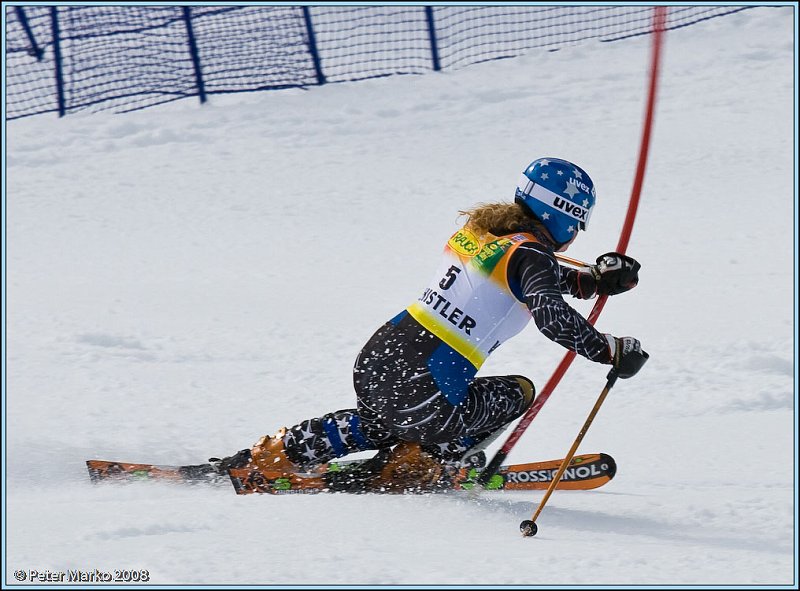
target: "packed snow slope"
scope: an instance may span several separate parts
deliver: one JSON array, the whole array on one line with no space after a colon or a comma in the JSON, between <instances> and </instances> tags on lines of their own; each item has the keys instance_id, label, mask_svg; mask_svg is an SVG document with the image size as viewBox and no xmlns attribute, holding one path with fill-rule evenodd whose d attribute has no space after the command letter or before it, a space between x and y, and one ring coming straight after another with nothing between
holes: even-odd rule
<instances>
[{"instance_id":1,"label":"packed snow slope","mask_svg":"<svg viewBox=\"0 0 800 591\"><path fill-rule=\"evenodd\" d=\"M599 199L589 227L568 253L587 262L616 246L631 190L638 153L650 55L649 37L538 52L441 74L396 77L309 89L213 98L206 107L187 101L133 113L34 117L7 124L7 211L6 582L16 570L146 569L158 584L317 585L790 585L796 582L794 285L794 9L760 7L667 34L661 90L641 206L628 252L642 262L640 286L610 300L597 324L602 331L638 337L652 357L639 375L616 384L579 449L613 454L620 468L611 484L592 492L555 492L539 520L540 534L523 540L517 529L543 496L540 492L405 497L329 495L237 497L228 487L90 485L83 462L88 458L185 464L236 451L284 425L354 405L350 371L359 349L377 327L417 298L438 264L441 247L459 223L457 212L478 202L511 199L520 172L535 157L554 156L576 161L593 176ZM558 458L567 451L605 382L607 368L579 358L512 453L511 461ZM565 352L531 326L493 355L480 374L526 373L541 389ZM573 302L586 314L592 302Z\"/></svg>"}]
</instances>

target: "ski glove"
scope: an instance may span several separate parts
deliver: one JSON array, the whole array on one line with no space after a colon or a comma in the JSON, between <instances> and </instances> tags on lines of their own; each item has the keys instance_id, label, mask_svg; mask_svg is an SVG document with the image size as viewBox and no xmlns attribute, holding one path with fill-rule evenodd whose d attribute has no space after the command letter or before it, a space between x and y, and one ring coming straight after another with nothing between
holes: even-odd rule
<instances>
[{"instance_id":1,"label":"ski glove","mask_svg":"<svg viewBox=\"0 0 800 591\"><path fill-rule=\"evenodd\" d=\"M596 260L597 265L592 265L589 269L597 284L597 293L601 295L614 295L630 290L638 284L638 271L641 266L635 259L616 252L610 252L600 256Z\"/></svg>"},{"instance_id":2,"label":"ski glove","mask_svg":"<svg viewBox=\"0 0 800 591\"><path fill-rule=\"evenodd\" d=\"M613 342L614 346L611 354L612 364L616 370L619 378L626 379L634 376L642 367L649 358L648 354L642 350L640 341L632 337L614 337L607 335L609 342Z\"/></svg>"}]
</instances>

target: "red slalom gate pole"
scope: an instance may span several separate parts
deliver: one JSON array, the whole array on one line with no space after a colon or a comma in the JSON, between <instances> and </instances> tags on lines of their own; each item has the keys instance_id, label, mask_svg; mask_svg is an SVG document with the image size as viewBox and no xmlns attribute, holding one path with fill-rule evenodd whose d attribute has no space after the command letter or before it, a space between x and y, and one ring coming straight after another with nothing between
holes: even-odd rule
<instances>
[{"instance_id":1,"label":"red slalom gate pole","mask_svg":"<svg viewBox=\"0 0 800 591\"><path fill-rule=\"evenodd\" d=\"M628 246L640 198L649 151L650 140L655 108L657 85L667 10L666 6L656 6L654 10L650 78L646 110L636 172L628 207L616 251L624 255ZM477 483L484 486L499 469L512 449L537 415L567 371L576 355L575 351L568 351L532 405L526 412L514 430L477 479ZM607 295L600 295L595 303L587 319L593 326L606 303Z\"/></svg>"}]
</instances>

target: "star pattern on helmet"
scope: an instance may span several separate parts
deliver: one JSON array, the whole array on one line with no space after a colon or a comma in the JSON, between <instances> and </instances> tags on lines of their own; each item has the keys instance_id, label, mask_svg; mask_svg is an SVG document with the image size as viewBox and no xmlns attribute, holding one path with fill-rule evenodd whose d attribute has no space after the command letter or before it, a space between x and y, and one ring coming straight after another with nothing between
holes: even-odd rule
<instances>
[{"instance_id":1,"label":"star pattern on helmet","mask_svg":"<svg viewBox=\"0 0 800 591\"><path fill-rule=\"evenodd\" d=\"M584 199L584 201L582 203L583 207L588 207L589 205L589 201L588 199Z\"/></svg>"},{"instance_id":2,"label":"star pattern on helmet","mask_svg":"<svg viewBox=\"0 0 800 591\"><path fill-rule=\"evenodd\" d=\"M547 180L549 177L550 176L546 173L542 173L540 176L541 179L543 180Z\"/></svg>"},{"instance_id":3,"label":"star pattern on helmet","mask_svg":"<svg viewBox=\"0 0 800 591\"><path fill-rule=\"evenodd\" d=\"M573 169L573 173L576 178L577 179L581 179L582 181L582 175L580 171L576 169Z\"/></svg>"},{"instance_id":4,"label":"star pattern on helmet","mask_svg":"<svg viewBox=\"0 0 800 591\"><path fill-rule=\"evenodd\" d=\"M539 162L541 166L549 166L549 160L545 159L541 159Z\"/></svg>"},{"instance_id":5,"label":"star pattern on helmet","mask_svg":"<svg viewBox=\"0 0 800 591\"><path fill-rule=\"evenodd\" d=\"M563 171L561 170L557 170L557 174L560 176L564 175L563 174Z\"/></svg>"},{"instance_id":6,"label":"star pattern on helmet","mask_svg":"<svg viewBox=\"0 0 800 591\"><path fill-rule=\"evenodd\" d=\"M541 216L543 220L548 220L550 216L550 214L546 212L543 212Z\"/></svg>"},{"instance_id":7,"label":"star pattern on helmet","mask_svg":"<svg viewBox=\"0 0 800 591\"><path fill-rule=\"evenodd\" d=\"M570 183L567 183L566 189L562 192L566 193L571 199L575 198L573 197L580 192L578 188L574 185Z\"/></svg>"},{"instance_id":8,"label":"star pattern on helmet","mask_svg":"<svg viewBox=\"0 0 800 591\"><path fill-rule=\"evenodd\" d=\"M567 229L567 231L571 234L575 232L575 227L574 225L570 225Z\"/></svg>"}]
</instances>

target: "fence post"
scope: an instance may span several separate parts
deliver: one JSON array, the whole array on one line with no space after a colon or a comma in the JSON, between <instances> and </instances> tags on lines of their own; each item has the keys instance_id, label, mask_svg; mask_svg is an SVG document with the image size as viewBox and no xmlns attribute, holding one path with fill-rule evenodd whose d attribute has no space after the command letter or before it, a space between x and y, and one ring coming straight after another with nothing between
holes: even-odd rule
<instances>
[{"instance_id":1,"label":"fence post","mask_svg":"<svg viewBox=\"0 0 800 591\"><path fill-rule=\"evenodd\" d=\"M191 17L191 8L188 6L182 6L183 17L187 31L189 49L195 73L196 83L198 94L201 104L206 102L206 95L199 54L193 29Z\"/></svg>"},{"instance_id":2,"label":"fence post","mask_svg":"<svg viewBox=\"0 0 800 591\"><path fill-rule=\"evenodd\" d=\"M326 78L322 72L321 63L316 43L310 11L309 7L304 5L302 8L307 34L308 40L309 51L311 55L315 70L317 82L320 86L326 83Z\"/></svg>"},{"instance_id":3,"label":"fence post","mask_svg":"<svg viewBox=\"0 0 800 591\"><path fill-rule=\"evenodd\" d=\"M428 28L430 42L433 66L434 71L440 71L440 64L434 19L432 6L426 6L425 10Z\"/></svg>"},{"instance_id":4,"label":"fence post","mask_svg":"<svg viewBox=\"0 0 800 591\"><path fill-rule=\"evenodd\" d=\"M54 64L57 96L59 117L63 117L66 113L64 86L62 63L62 58L60 42L60 33L58 17L58 6L51 6L51 25L53 42L54 56Z\"/></svg>"},{"instance_id":5,"label":"fence post","mask_svg":"<svg viewBox=\"0 0 800 591\"><path fill-rule=\"evenodd\" d=\"M31 45L31 49L28 53L36 57L37 61L41 61L45 51L39 47L36 41L24 10L22 6L15 6L15 13L22 26Z\"/></svg>"}]
</instances>

